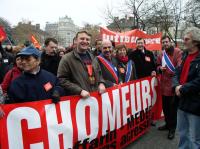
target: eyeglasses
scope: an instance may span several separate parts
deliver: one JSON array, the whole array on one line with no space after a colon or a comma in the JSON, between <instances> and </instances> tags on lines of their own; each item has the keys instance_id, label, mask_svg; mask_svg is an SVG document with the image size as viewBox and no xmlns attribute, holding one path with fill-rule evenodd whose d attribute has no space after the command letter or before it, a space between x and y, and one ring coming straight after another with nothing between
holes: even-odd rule
<instances>
[{"instance_id":1,"label":"eyeglasses","mask_svg":"<svg viewBox=\"0 0 200 149\"><path fill-rule=\"evenodd\" d=\"M109 46L107 47L103 47L104 51L106 49L111 49L113 47Z\"/></svg>"}]
</instances>

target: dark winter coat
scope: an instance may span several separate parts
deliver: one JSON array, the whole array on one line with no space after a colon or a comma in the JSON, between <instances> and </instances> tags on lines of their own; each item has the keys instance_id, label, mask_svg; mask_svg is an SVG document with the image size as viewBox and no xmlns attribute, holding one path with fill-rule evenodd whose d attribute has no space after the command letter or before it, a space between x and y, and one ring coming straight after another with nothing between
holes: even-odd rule
<instances>
[{"instance_id":1,"label":"dark winter coat","mask_svg":"<svg viewBox=\"0 0 200 149\"><path fill-rule=\"evenodd\" d=\"M187 79L187 81L180 89L181 96L179 99L179 109L180 109L186 112L192 113L192 114L200 116L200 54L191 62ZM187 57L188 53L184 53L183 57L183 61L180 67L177 68L176 71L175 75L173 79L173 88L175 89L176 86L180 85L180 77L184 64L185 61Z\"/></svg>"},{"instance_id":2,"label":"dark winter coat","mask_svg":"<svg viewBox=\"0 0 200 149\"><path fill-rule=\"evenodd\" d=\"M61 58L57 55L57 54L53 56L47 55L44 51L41 56L41 65L40 63L41 68L45 70L54 74L55 75L57 75L58 66Z\"/></svg>"},{"instance_id":3,"label":"dark winter coat","mask_svg":"<svg viewBox=\"0 0 200 149\"><path fill-rule=\"evenodd\" d=\"M156 71L156 67L155 60L153 53L151 51L144 49L144 53L140 50L136 49L136 50L130 53L129 55L129 59L133 61L135 64L136 72L138 79L145 77L150 76L152 71Z\"/></svg>"},{"instance_id":4,"label":"dark winter coat","mask_svg":"<svg viewBox=\"0 0 200 149\"><path fill-rule=\"evenodd\" d=\"M41 100L48 99L52 98L52 95L55 90L56 90L61 94L59 95L63 95L63 91L61 87L59 86L59 82L56 76L49 72L45 70L41 69L37 74L24 73L20 76L14 80L12 82L9 88L8 93L9 99L9 103L18 103L32 101L36 101Z\"/></svg>"}]
</instances>

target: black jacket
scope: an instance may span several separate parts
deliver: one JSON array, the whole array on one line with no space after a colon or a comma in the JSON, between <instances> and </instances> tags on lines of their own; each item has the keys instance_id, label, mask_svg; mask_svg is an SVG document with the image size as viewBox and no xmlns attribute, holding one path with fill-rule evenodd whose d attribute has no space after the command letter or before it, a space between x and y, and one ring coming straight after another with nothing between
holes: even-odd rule
<instances>
[{"instance_id":1,"label":"black jacket","mask_svg":"<svg viewBox=\"0 0 200 149\"><path fill-rule=\"evenodd\" d=\"M47 55L44 51L41 56L41 65L40 63L41 68L46 70L47 71L52 73L57 76L57 72L59 63L61 58L56 54L57 55L51 56Z\"/></svg>"},{"instance_id":2,"label":"black jacket","mask_svg":"<svg viewBox=\"0 0 200 149\"><path fill-rule=\"evenodd\" d=\"M3 49L1 45L0 46L0 52L1 56L0 61L0 83L2 83L4 77L7 72L13 67L14 61L14 56L11 54L7 52Z\"/></svg>"},{"instance_id":3,"label":"black jacket","mask_svg":"<svg viewBox=\"0 0 200 149\"><path fill-rule=\"evenodd\" d=\"M12 82L10 86L8 91L9 99L8 103L18 103L25 102L42 100L52 98L52 95L55 90L59 92L60 95L64 95L64 91L60 86L59 81L57 77L51 73L41 69L37 74L34 74L24 73Z\"/></svg>"},{"instance_id":4,"label":"black jacket","mask_svg":"<svg viewBox=\"0 0 200 149\"><path fill-rule=\"evenodd\" d=\"M98 49L94 49L96 50L92 51L93 56L97 56L101 54L101 50L100 52Z\"/></svg>"},{"instance_id":5,"label":"black jacket","mask_svg":"<svg viewBox=\"0 0 200 149\"><path fill-rule=\"evenodd\" d=\"M180 109L187 112L200 116L200 54L191 62L187 79L187 81L180 89L181 96L179 100L179 109ZM173 82L173 88L175 89L176 86L180 85L180 77L184 63L187 57L188 53L185 52L183 55L183 61L180 67L176 68L175 77L174 75Z\"/></svg>"},{"instance_id":6,"label":"black jacket","mask_svg":"<svg viewBox=\"0 0 200 149\"><path fill-rule=\"evenodd\" d=\"M150 51L145 49L144 52L144 53L141 51L137 49L135 51L131 52L130 51L129 58L130 59L135 63L136 73L138 79L143 78L149 76L150 76L152 71L156 71L156 67L155 60L153 53Z\"/></svg>"}]
</instances>

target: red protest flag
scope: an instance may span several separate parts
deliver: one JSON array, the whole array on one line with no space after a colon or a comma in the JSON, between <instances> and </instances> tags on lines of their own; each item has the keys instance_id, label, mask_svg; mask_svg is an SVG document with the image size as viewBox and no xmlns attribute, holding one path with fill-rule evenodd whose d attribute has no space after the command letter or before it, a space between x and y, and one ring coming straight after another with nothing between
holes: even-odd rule
<instances>
[{"instance_id":1,"label":"red protest flag","mask_svg":"<svg viewBox=\"0 0 200 149\"><path fill-rule=\"evenodd\" d=\"M1 42L7 38L6 33L3 28L4 27L0 26L0 42Z\"/></svg>"},{"instance_id":2,"label":"red protest flag","mask_svg":"<svg viewBox=\"0 0 200 149\"><path fill-rule=\"evenodd\" d=\"M34 45L36 48L40 48L41 46L37 40L34 35L31 35L31 41Z\"/></svg>"},{"instance_id":3,"label":"red protest flag","mask_svg":"<svg viewBox=\"0 0 200 149\"><path fill-rule=\"evenodd\" d=\"M162 33L152 34L154 35L147 34L143 31L137 29L120 33L109 30L106 28L102 28L101 26L100 31L100 33L103 40L109 40L113 41L116 45L121 44L125 44L127 48L134 49L136 48L136 42L137 38L143 38L145 41L146 42L145 47L149 50L161 50L161 41Z\"/></svg>"}]
</instances>

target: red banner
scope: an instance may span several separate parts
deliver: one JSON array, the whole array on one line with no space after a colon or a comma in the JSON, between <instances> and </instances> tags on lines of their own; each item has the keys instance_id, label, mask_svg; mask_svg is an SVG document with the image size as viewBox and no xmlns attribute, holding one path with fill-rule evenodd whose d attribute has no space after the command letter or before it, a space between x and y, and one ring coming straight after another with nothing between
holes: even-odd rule
<instances>
[{"instance_id":1,"label":"red banner","mask_svg":"<svg viewBox=\"0 0 200 149\"><path fill-rule=\"evenodd\" d=\"M141 38L145 39L145 47L149 50L161 50L161 41L162 33L159 33L152 35L147 34L142 31L137 29L121 33L117 33L104 28L100 28L100 33L102 37L103 40L110 40L115 42L117 44L115 45L121 44L125 44L127 48L135 49L136 47L136 42L137 38Z\"/></svg>"},{"instance_id":2,"label":"red banner","mask_svg":"<svg viewBox=\"0 0 200 149\"><path fill-rule=\"evenodd\" d=\"M161 97L159 93L159 83L157 78L148 77L143 79L134 81L107 89L107 92L101 95L97 92L91 93L91 97L86 99L82 99L78 96L63 97L61 101L57 104L52 104L51 100L46 100L35 102L31 102L16 104L4 105L3 108L5 112L5 117L0 121L1 133L0 142L1 140L1 149L56 149L81 148L85 149L98 148L122 148L129 144L148 131L153 114L155 119L161 118Z\"/></svg>"},{"instance_id":3,"label":"red banner","mask_svg":"<svg viewBox=\"0 0 200 149\"><path fill-rule=\"evenodd\" d=\"M7 38L6 33L3 28L4 27L0 26L0 42L1 42Z\"/></svg>"},{"instance_id":4,"label":"red banner","mask_svg":"<svg viewBox=\"0 0 200 149\"><path fill-rule=\"evenodd\" d=\"M37 40L34 35L31 35L31 41L34 45L36 48L40 48L41 46L39 42Z\"/></svg>"}]
</instances>

